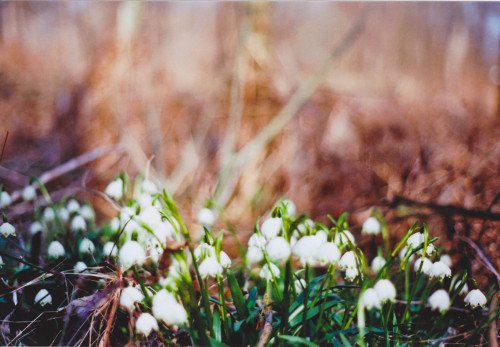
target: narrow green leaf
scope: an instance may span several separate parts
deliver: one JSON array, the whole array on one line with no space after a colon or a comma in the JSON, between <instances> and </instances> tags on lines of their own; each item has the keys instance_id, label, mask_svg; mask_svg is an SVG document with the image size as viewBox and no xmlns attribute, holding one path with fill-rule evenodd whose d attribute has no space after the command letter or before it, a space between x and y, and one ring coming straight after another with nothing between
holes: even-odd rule
<instances>
[{"instance_id":1,"label":"narrow green leaf","mask_svg":"<svg viewBox=\"0 0 500 347\"><path fill-rule=\"evenodd\" d=\"M303 346L318 347L320 346L304 338L296 336L288 335L278 335L278 338L288 341L290 346Z\"/></svg>"},{"instance_id":2,"label":"narrow green leaf","mask_svg":"<svg viewBox=\"0 0 500 347\"><path fill-rule=\"evenodd\" d=\"M215 335L215 339L218 341L222 341L222 337L221 320L220 312L218 306L215 306L213 312L213 330Z\"/></svg>"},{"instance_id":3,"label":"narrow green leaf","mask_svg":"<svg viewBox=\"0 0 500 347\"><path fill-rule=\"evenodd\" d=\"M233 301L237 311L238 319L242 320L249 316L248 309L245 304L245 300L242 292L237 280L231 270L227 270L227 274L228 284L232 295Z\"/></svg>"},{"instance_id":4,"label":"narrow green leaf","mask_svg":"<svg viewBox=\"0 0 500 347\"><path fill-rule=\"evenodd\" d=\"M228 345L211 337L208 337L209 341L210 341L210 345L213 347L229 347Z\"/></svg>"}]
</instances>

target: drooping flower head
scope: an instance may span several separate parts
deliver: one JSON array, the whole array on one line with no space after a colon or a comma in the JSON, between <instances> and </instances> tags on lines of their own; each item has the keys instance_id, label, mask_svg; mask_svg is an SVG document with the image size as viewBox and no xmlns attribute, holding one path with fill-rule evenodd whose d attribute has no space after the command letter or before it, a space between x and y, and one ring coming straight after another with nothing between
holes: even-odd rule
<instances>
[{"instance_id":1,"label":"drooping flower head","mask_svg":"<svg viewBox=\"0 0 500 347\"><path fill-rule=\"evenodd\" d=\"M158 324L156 320L151 314L147 313L141 313L136 322L136 331L141 334L143 334L148 337L153 330L158 331L159 329Z\"/></svg>"},{"instance_id":2,"label":"drooping flower head","mask_svg":"<svg viewBox=\"0 0 500 347\"><path fill-rule=\"evenodd\" d=\"M47 253L49 257L49 258L53 258L55 259L66 256L65 255L65 250L63 246L60 242L56 240L57 241L52 241L49 245L48 250L47 248Z\"/></svg>"},{"instance_id":3,"label":"drooping flower head","mask_svg":"<svg viewBox=\"0 0 500 347\"><path fill-rule=\"evenodd\" d=\"M393 283L390 280L386 279L380 279L382 280L378 280L374 287L374 289L376 292L382 303L389 301L394 302L396 298L396 290Z\"/></svg>"},{"instance_id":4,"label":"drooping flower head","mask_svg":"<svg viewBox=\"0 0 500 347\"><path fill-rule=\"evenodd\" d=\"M377 218L373 217L369 217L363 224L362 228L362 232L366 234L378 235L381 231L381 227L380 223Z\"/></svg>"},{"instance_id":5,"label":"drooping flower head","mask_svg":"<svg viewBox=\"0 0 500 347\"><path fill-rule=\"evenodd\" d=\"M433 263L429 271L429 277L432 278L436 277L440 280L441 280L445 277L451 277L451 269L441 261L436 261L438 262Z\"/></svg>"},{"instance_id":6,"label":"drooping flower head","mask_svg":"<svg viewBox=\"0 0 500 347\"><path fill-rule=\"evenodd\" d=\"M275 264L271 263L270 264L270 269L266 263L261 270L260 273L260 277L270 281L273 279L273 274L274 276L274 277L278 278L280 274L280 270L279 269Z\"/></svg>"},{"instance_id":7,"label":"drooping flower head","mask_svg":"<svg viewBox=\"0 0 500 347\"><path fill-rule=\"evenodd\" d=\"M269 241L266 247L266 251L272 261L283 262L287 260L290 256L291 252L291 248L288 242L282 237L275 237Z\"/></svg>"},{"instance_id":8,"label":"drooping flower head","mask_svg":"<svg viewBox=\"0 0 500 347\"><path fill-rule=\"evenodd\" d=\"M52 304L52 298L49 292L45 289L41 289L36 295L34 300L35 304L39 303L42 307L48 304Z\"/></svg>"},{"instance_id":9,"label":"drooping flower head","mask_svg":"<svg viewBox=\"0 0 500 347\"><path fill-rule=\"evenodd\" d=\"M131 311L134 310L136 302L140 302L144 299L144 295L138 288L130 286L123 289L120 296L120 304L121 306L126 308Z\"/></svg>"},{"instance_id":10,"label":"drooping flower head","mask_svg":"<svg viewBox=\"0 0 500 347\"><path fill-rule=\"evenodd\" d=\"M5 237L14 236L16 235L15 231L15 227L11 224L7 222L6 222L1 225L0 226L0 233L4 235Z\"/></svg>"},{"instance_id":11,"label":"drooping flower head","mask_svg":"<svg viewBox=\"0 0 500 347\"><path fill-rule=\"evenodd\" d=\"M119 252L119 258L122 265L126 268L128 268L135 264L142 265L146 260L146 256L144 248L136 241L127 241L122 247Z\"/></svg>"},{"instance_id":12,"label":"drooping flower head","mask_svg":"<svg viewBox=\"0 0 500 347\"><path fill-rule=\"evenodd\" d=\"M214 213L208 208L204 208L199 211L199 212L197 216L197 221L202 225L207 227L208 228L212 227L214 224L216 219Z\"/></svg>"},{"instance_id":13,"label":"drooping flower head","mask_svg":"<svg viewBox=\"0 0 500 347\"><path fill-rule=\"evenodd\" d=\"M264 222L261 227L261 231L263 236L268 240L270 240L277 236L280 232L283 224L282 223L282 219L277 217L275 218L270 218L265 221Z\"/></svg>"},{"instance_id":14,"label":"drooping flower head","mask_svg":"<svg viewBox=\"0 0 500 347\"><path fill-rule=\"evenodd\" d=\"M448 310L449 309L451 304L449 296L446 290L442 289L440 289L435 292L428 298L428 302L432 309L435 310L439 310L440 312L444 312Z\"/></svg>"},{"instance_id":15,"label":"drooping flower head","mask_svg":"<svg viewBox=\"0 0 500 347\"><path fill-rule=\"evenodd\" d=\"M122 179L118 178L117 178L108 185L105 190L105 194L112 198L116 200L120 200L123 196L123 191L124 185Z\"/></svg>"},{"instance_id":16,"label":"drooping flower head","mask_svg":"<svg viewBox=\"0 0 500 347\"><path fill-rule=\"evenodd\" d=\"M223 271L223 269L222 265L218 262L216 257L208 257L200 264L199 269L199 271L200 275L203 279L209 276L214 277L222 275Z\"/></svg>"},{"instance_id":17,"label":"drooping flower head","mask_svg":"<svg viewBox=\"0 0 500 347\"><path fill-rule=\"evenodd\" d=\"M362 296L362 297L361 301L365 308L369 310L375 307L375 308L381 308L381 301L377 294L377 292L372 288L368 288L370 289L366 289Z\"/></svg>"},{"instance_id":18,"label":"drooping flower head","mask_svg":"<svg viewBox=\"0 0 500 347\"><path fill-rule=\"evenodd\" d=\"M465 304L470 306L473 308L480 306L483 307L487 304L487 299L485 295L478 289L474 289L469 292L464 300Z\"/></svg>"}]
</instances>

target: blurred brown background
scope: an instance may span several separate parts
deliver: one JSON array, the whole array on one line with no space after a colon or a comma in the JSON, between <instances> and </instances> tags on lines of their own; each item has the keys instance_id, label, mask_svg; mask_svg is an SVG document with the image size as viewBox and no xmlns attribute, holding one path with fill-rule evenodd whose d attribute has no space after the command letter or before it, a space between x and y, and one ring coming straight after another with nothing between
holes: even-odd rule
<instances>
[{"instance_id":1,"label":"blurred brown background","mask_svg":"<svg viewBox=\"0 0 500 347\"><path fill-rule=\"evenodd\" d=\"M355 235L374 205L383 211L389 220L395 242L416 217L429 223L431 234L442 236L441 245L450 250L454 261L491 280L493 274L477 259L477 254L457 234L473 239L498 270L500 263L498 255L500 207L500 5L496 3L375 3L362 19L367 3L301 3L9 2L0 2L0 118L2 143L8 130L9 134L3 157L1 179L9 192L21 188L30 175L38 175L101 145L118 144L121 148L50 183L53 191L75 186L83 197L91 198L105 215L113 212L91 189L103 189L121 168L133 175L144 171L151 158L151 176L174 193L187 219L191 221L207 199L214 198L223 205L244 240L257 217L266 214L278 197L285 196L294 200L300 212L310 212L312 217L325 223L327 213L335 217L347 210ZM264 141L253 141L315 72L321 83L301 106ZM364 24L340 56L328 65L323 62L358 23ZM326 74L316 73L321 66L327 66ZM412 201L435 204L416 206Z\"/></svg>"}]
</instances>

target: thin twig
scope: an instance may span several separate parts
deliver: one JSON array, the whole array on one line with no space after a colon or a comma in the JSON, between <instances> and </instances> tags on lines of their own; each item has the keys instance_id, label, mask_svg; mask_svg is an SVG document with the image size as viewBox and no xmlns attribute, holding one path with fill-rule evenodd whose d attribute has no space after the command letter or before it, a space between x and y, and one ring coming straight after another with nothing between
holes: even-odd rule
<instances>
[{"instance_id":1,"label":"thin twig","mask_svg":"<svg viewBox=\"0 0 500 347\"><path fill-rule=\"evenodd\" d=\"M268 310L268 311L264 327L260 338L257 346L260 347L264 347L267 343L269 339L272 329L272 319L273 315L271 310Z\"/></svg>"},{"instance_id":2,"label":"thin twig","mask_svg":"<svg viewBox=\"0 0 500 347\"><path fill-rule=\"evenodd\" d=\"M469 238L462 235L458 234L458 238L467 243L470 247L474 249L479 257L492 273L496 276L497 282L500 282L500 274L499 274L491 263L491 262L481 249Z\"/></svg>"}]
</instances>

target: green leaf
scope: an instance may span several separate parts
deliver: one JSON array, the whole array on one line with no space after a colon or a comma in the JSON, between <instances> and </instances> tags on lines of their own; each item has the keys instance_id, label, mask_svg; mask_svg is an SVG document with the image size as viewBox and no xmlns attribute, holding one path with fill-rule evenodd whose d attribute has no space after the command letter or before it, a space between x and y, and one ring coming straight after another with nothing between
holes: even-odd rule
<instances>
[{"instance_id":1,"label":"green leaf","mask_svg":"<svg viewBox=\"0 0 500 347\"><path fill-rule=\"evenodd\" d=\"M228 345L222 342L218 341L215 339L211 337L208 337L209 340L212 347L229 347Z\"/></svg>"},{"instance_id":2,"label":"green leaf","mask_svg":"<svg viewBox=\"0 0 500 347\"><path fill-rule=\"evenodd\" d=\"M288 335L278 335L278 338L288 341L290 346L303 346L318 347L320 346L304 338L296 336Z\"/></svg>"},{"instance_id":3,"label":"green leaf","mask_svg":"<svg viewBox=\"0 0 500 347\"><path fill-rule=\"evenodd\" d=\"M203 227L205 235L205 240L209 245L213 246L214 242L214 240L209 230L205 227Z\"/></svg>"},{"instance_id":4,"label":"green leaf","mask_svg":"<svg viewBox=\"0 0 500 347\"><path fill-rule=\"evenodd\" d=\"M236 308L239 320L242 320L248 317L248 309L245 304L245 300L242 292L238 282L231 270L227 270L227 276L229 288L231 292L234 304Z\"/></svg>"},{"instance_id":5,"label":"green leaf","mask_svg":"<svg viewBox=\"0 0 500 347\"><path fill-rule=\"evenodd\" d=\"M217 341L221 341L222 339L221 319L220 312L218 306L215 306L213 312L213 329L215 336L215 338Z\"/></svg>"}]
</instances>

